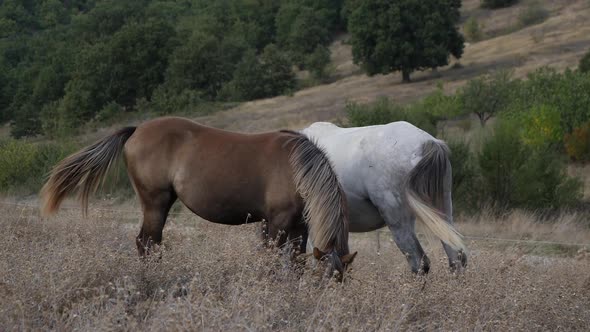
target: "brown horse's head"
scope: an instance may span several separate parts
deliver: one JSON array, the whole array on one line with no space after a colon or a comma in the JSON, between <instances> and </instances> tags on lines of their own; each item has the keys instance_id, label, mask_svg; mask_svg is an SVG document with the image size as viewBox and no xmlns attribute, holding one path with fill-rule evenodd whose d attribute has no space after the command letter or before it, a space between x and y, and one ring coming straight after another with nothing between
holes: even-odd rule
<instances>
[{"instance_id":1,"label":"brown horse's head","mask_svg":"<svg viewBox=\"0 0 590 332\"><path fill-rule=\"evenodd\" d=\"M333 276L340 282L343 280L344 274L346 272L348 265L352 263L354 259L357 254L357 252L339 255L336 250L332 249L327 253L323 252L315 246L313 252L314 257L319 261L325 261L329 263L326 269L326 275Z\"/></svg>"}]
</instances>

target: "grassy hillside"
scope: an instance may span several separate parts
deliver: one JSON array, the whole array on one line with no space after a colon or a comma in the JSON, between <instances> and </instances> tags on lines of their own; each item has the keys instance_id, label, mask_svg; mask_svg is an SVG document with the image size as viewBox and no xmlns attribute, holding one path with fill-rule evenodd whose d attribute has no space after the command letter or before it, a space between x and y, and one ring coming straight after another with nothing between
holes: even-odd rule
<instances>
[{"instance_id":1,"label":"grassy hillside","mask_svg":"<svg viewBox=\"0 0 590 332\"><path fill-rule=\"evenodd\" d=\"M352 62L350 48L346 43L346 36L341 36L331 45L333 74L337 80L329 84L317 86L296 92L293 96L284 96L248 102L230 110L196 118L200 122L217 127L250 132L269 130L287 127L299 128L316 121L334 121L344 117L344 106L347 101L369 102L380 96L388 96L401 103L417 100L434 91L438 82L443 82L446 92L454 91L468 80L496 69L513 69L516 77L524 77L528 73L542 66L550 66L560 70L576 67L580 58L590 47L590 4L587 0L565 1L541 1L549 16L543 23L523 28L518 27L519 14L529 6L525 0L511 8L492 10L479 8L479 0L463 1L463 20L473 17L483 25L483 32L490 38L467 45L459 67L454 60L450 65L435 72L428 71L415 74L413 84L401 84L401 73L369 77L361 73Z\"/></svg>"}]
</instances>

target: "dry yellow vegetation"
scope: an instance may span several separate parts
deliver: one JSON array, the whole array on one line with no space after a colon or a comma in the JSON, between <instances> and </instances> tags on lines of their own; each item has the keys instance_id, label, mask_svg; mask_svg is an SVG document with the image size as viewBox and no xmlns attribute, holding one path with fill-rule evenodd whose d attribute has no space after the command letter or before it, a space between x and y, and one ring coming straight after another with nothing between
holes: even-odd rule
<instances>
[{"instance_id":1,"label":"dry yellow vegetation","mask_svg":"<svg viewBox=\"0 0 590 332\"><path fill-rule=\"evenodd\" d=\"M381 234L378 248L375 233L353 234L350 246L360 252L344 284L323 280L310 266L298 274L277 251L262 249L258 239L259 225L223 226L204 222L191 215L174 215L167 224L162 258L141 262L136 255L134 239L139 227L139 213L128 207L119 207L128 213L91 209L89 219L83 219L79 210L65 210L56 218L41 221L35 209L1 205L0 226L3 230L3 244L0 248L0 330L138 330L161 331L197 330L256 331L275 330L288 331L459 330L571 330L584 331L590 321L590 257L582 250L574 257L544 257L531 255L517 245L497 246L492 243L469 240L470 262L465 274L453 275L447 271L446 257L438 244L427 249L434 262L428 277L416 277L410 273L404 258L385 234ZM525 222L529 234L544 229L534 222ZM563 222L563 232L579 233L580 229ZM587 228L576 240L590 241ZM467 224L460 223L459 228L468 232Z\"/></svg>"}]
</instances>

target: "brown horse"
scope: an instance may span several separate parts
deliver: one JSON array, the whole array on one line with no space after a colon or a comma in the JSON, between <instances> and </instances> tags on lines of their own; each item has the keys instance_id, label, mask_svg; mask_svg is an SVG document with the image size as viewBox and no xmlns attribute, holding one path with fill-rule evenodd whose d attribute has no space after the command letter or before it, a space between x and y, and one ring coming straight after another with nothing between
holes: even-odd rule
<instances>
[{"instance_id":1,"label":"brown horse","mask_svg":"<svg viewBox=\"0 0 590 332\"><path fill-rule=\"evenodd\" d=\"M76 190L85 215L87 211L89 195L95 191L122 150L128 173L143 210L143 224L136 240L139 254L146 255L154 243L159 244L162 240L162 233L170 208L178 197L192 212L203 218L216 223L235 225L265 219L267 223L266 238L278 239L278 246L289 240L299 242L299 252L305 252L308 226L316 257L327 253L332 262L332 268L342 273L346 265L352 262L356 253L350 254L348 244L348 213L345 196L331 165L324 152L305 136L294 132L284 131L249 135L225 131L200 125L187 119L172 117L165 117L149 121L137 127L126 127L71 155L55 166L41 192L43 215L55 213L66 195Z\"/></svg>"}]
</instances>

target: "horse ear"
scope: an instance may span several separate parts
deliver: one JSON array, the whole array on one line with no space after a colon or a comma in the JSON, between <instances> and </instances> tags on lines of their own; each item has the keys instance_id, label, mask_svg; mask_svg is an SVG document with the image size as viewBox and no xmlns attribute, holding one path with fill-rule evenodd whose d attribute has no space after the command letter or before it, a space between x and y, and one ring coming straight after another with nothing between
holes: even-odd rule
<instances>
[{"instance_id":1,"label":"horse ear","mask_svg":"<svg viewBox=\"0 0 590 332\"><path fill-rule=\"evenodd\" d=\"M358 252L353 252L355 253L343 255L341 258L342 263L345 264L351 264L356 256Z\"/></svg>"},{"instance_id":2,"label":"horse ear","mask_svg":"<svg viewBox=\"0 0 590 332\"><path fill-rule=\"evenodd\" d=\"M325 253L324 253L316 247L314 247L313 252L314 257L318 260L321 260L325 255Z\"/></svg>"}]
</instances>

